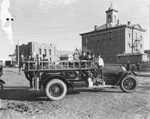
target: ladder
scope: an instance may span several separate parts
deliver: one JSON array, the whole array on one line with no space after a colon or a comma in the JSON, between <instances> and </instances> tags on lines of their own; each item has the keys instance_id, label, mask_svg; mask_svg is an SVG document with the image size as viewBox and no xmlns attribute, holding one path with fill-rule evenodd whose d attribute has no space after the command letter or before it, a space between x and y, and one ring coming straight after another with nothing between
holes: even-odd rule
<instances>
[{"instance_id":1,"label":"ladder","mask_svg":"<svg viewBox=\"0 0 150 119\"><path fill-rule=\"evenodd\" d=\"M23 64L23 70L26 71L37 71L35 70L42 71L51 71L55 70L53 71L70 70L87 70L95 67L95 63L93 61L87 60L74 60L70 61L54 61L56 62L52 61L27 61L23 62L24 66Z\"/></svg>"}]
</instances>

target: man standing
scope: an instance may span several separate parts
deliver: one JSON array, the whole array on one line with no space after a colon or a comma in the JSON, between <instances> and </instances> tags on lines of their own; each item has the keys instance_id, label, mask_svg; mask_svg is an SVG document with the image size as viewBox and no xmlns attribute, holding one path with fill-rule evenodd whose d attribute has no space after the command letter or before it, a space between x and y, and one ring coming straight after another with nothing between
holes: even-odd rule
<instances>
[{"instance_id":1,"label":"man standing","mask_svg":"<svg viewBox=\"0 0 150 119\"><path fill-rule=\"evenodd\" d=\"M140 64L138 62L136 66L137 66L137 71L139 71L139 68Z\"/></svg>"},{"instance_id":2,"label":"man standing","mask_svg":"<svg viewBox=\"0 0 150 119\"><path fill-rule=\"evenodd\" d=\"M129 70L130 70L130 62L128 61L126 69Z\"/></svg>"},{"instance_id":3,"label":"man standing","mask_svg":"<svg viewBox=\"0 0 150 119\"><path fill-rule=\"evenodd\" d=\"M20 56L19 61L19 75L21 71L21 70L23 67L23 65L24 57L22 53L20 53L19 58Z\"/></svg>"},{"instance_id":4,"label":"man standing","mask_svg":"<svg viewBox=\"0 0 150 119\"><path fill-rule=\"evenodd\" d=\"M102 80L103 78L103 74L102 67L104 67L104 62L102 58L101 59L101 55L98 54L98 67L100 71L101 77Z\"/></svg>"}]
</instances>

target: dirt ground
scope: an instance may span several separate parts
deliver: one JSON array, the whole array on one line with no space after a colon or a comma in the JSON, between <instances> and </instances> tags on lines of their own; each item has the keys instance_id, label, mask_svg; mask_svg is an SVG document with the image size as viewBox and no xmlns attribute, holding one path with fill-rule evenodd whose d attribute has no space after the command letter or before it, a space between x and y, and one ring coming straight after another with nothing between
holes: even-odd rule
<instances>
[{"instance_id":1,"label":"dirt ground","mask_svg":"<svg viewBox=\"0 0 150 119\"><path fill-rule=\"evenodd\" d=\"M123 93L119 88L113 89L109 88L101 90L81 89L77 89L72 91L68 91L67 95L61 100L57 101L49 101L45 94L43 90L39 91L35 91L29 90L29 82L25 78L23 71L20 76L17 69L12 69L4 68L4 74L2 78L6 82L4 89L0 93L0 119L150 119L150 77L137 77L139 81L139 86L136 92L132 93Z\"/></svg>"}]
</instances>

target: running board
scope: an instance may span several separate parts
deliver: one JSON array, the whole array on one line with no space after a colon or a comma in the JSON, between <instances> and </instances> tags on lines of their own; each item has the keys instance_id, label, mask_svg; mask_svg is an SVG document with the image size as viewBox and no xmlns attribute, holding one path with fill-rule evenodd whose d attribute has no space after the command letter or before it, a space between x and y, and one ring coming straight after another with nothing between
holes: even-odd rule
<instances>
[{"instance_id":1,"label":"running board","mask_svg":"<svg viewBox=\"0 0 150 119\"><path fill-rule=\"evenodd\" d=\"M114 88L116 86L112 85L97 85L99 86L93 85L95 86L87 87L91 89L100 88Z\"/></svg>"},{"instance_id":2,"label":"running board","mask_svg":"<svg viewBox=\"0 0 150 119\"><path fill-rule=\"evenodd\" d=\"M40 89L37 89L29 88L30 91L40 91Z\"/></svg>"}]
</instances>

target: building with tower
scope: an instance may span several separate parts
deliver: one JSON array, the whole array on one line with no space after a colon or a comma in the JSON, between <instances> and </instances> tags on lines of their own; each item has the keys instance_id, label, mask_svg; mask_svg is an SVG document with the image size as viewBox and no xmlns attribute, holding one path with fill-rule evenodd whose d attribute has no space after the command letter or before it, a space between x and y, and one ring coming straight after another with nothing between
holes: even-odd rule
<instances>
[{"instance_id":1,"label":"building with tower","mask_svg":"<svg viewBox=\"0 0 150 119\"><path fill-rule=\"evenodd\" d=\"M106 12L106 23L100 26L95 25L93 30L92 31L80 34L82 38L82 50L85 51L93 53L96 57L98 53L99 54L101 55L105 62L106 63L120 63L127 62L127 60L135 61L134 58L139 58L139 61L141 62L146 59L142 59L143 55L146 55L143 57L149 57L145 54L144 53L144 33L146 30L142 28L141 27L139 24L131 24L130 20L129 22L128 20L127 24L121 24L119 21L118 15L118 11L114 9L112 5L111 5ZM134 54L132 60L130 59L128 53L131 57L133 53ZM121 61L119 60L123 58L124 60Z\"/></svg>"}]
</instances>

